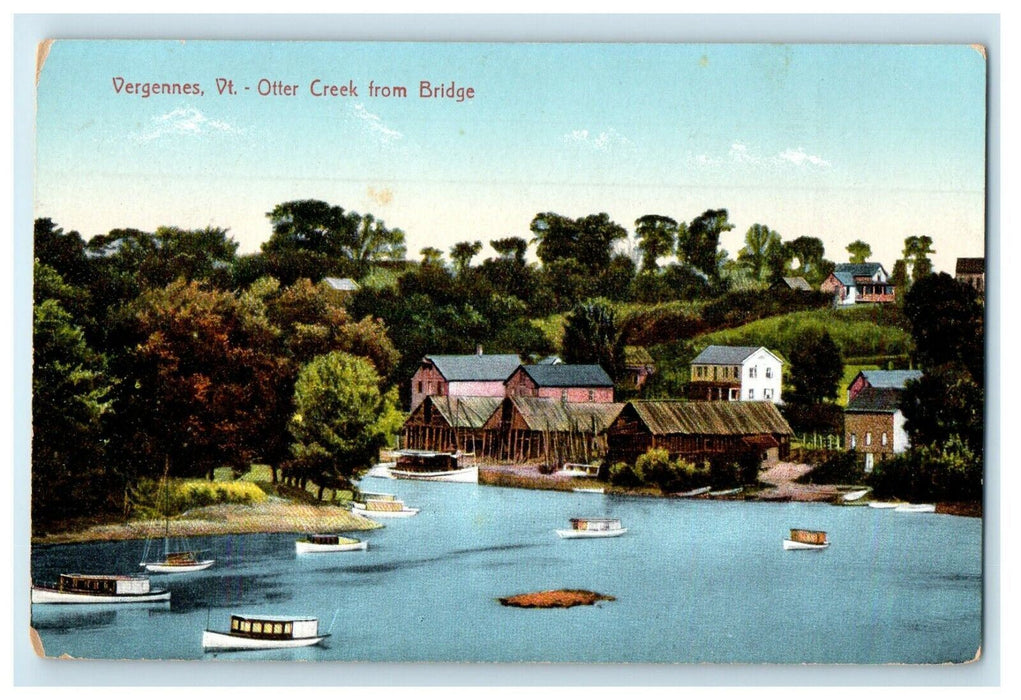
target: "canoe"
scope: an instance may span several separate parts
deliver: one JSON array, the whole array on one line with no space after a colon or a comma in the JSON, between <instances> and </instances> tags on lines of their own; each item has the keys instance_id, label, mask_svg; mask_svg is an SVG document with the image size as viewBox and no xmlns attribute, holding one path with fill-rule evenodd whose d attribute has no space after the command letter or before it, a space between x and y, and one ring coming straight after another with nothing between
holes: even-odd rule
<instances>
[{"instance_id":1,"label":"canoe","mask_svg":"<svg viewBox=\"0 0 1021 700\"><path fill-rule=\"evenodd\" d=\"M702 495L707 494L711 491L711 487L704 487L681 493L674 493L669 495L675 498L687 498L694 497Z\"/></svg>"},{"instance_id":2,"label":"canoe","mask_svg":"<svg viewBox=\"0 0 1021 700\"><path fill-rule=\"evenodd\" d=\"M711 497L718 497L735 495L739 494L743 492L743 487L739 487L737 488L730 489L719 491L711 491L707 494Z\"/></svg>"}]
</instances>

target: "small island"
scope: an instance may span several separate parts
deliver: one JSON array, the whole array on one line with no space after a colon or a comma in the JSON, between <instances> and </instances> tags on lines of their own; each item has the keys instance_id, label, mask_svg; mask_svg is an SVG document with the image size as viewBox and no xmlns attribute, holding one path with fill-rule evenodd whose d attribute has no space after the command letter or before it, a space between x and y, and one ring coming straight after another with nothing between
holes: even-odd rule
<instances>
[{"instance_id":1,"label":"small island","mask_svg":"<svg viewBox=\"0 0 1021 700\"><path fill-rule=\"evenodd\" d=\"M570 589L561 589L514 595L497 599L502 605L511 607L530 608L568 608L580 605L592 605L602 600L611 601L617 600L614 596L605 595L586 590Z\"/></svg>"}]
</instances>

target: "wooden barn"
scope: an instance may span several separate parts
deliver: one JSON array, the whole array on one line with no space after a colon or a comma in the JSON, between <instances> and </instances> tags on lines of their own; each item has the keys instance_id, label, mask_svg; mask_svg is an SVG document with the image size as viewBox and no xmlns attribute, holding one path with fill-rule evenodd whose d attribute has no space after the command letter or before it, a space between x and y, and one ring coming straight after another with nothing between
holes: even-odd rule
<instances>
[{"instance_id":1,"label":"wooden barn","mask_svg":"<svg viewBox=\"0 0 1021 700\"><path fill-rule=\"evenodd\" d=\"M608 458L611 463L621 461L632 463L651 448L665 448L673 458L700 459L715 455L740 454L755 450L766 461L787 458L793 432L774 404L768 401L738 401L732 402L710 401L634 401L627 404L607 429Z\"/></svg>"},{"instance_id":2,"label":"wooden barn","mask_svg":"<svg viewBox=\"0 0 1021 700\"><path fill-rule=\"evenodd\" d=\"M401 435L401 446L405 449L411 449L453 452L459 450L463 452L482 454L485 441L484 425L500 406L503 399L498 397L468 397L428 396L423 399L404 422Z\"/></svg>"},{"instance_id":3,"label":"wooden barn","mask_svg":"<svg viewBox=\"0 0 1021 700\"><path fill-rule=\"evenodd\" d=\"M564 402L554 399L518 396L505 398L496 413L491 415L485 426L485 433L490 439L486 441L485 456L496 461L516 463L535 462L559 466L566 462L588 462L606 452L606 430L623 407L621 403L595 402Z\"/></svg>"}]
</instances>

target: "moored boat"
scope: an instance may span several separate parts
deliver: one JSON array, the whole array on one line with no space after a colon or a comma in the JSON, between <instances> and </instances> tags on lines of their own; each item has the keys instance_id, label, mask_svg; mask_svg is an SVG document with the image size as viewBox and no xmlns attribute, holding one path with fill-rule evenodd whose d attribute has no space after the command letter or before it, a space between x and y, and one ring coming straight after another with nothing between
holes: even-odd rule
<instances>
[{"instance_id":1,"label":"moored boat","mask_svg":"<svg viewBox=\"0 0 1021 700\"><path fill-rule=\"evenodd\" d=\"M612 518L571 518L571 528L566 530L556 530L559 537L563 539L588 538L599 538L616 537L627 533L627 528L622 528L620 519Z\"/></svg>"},{"instance_id":2,"label":"moored boat","mask_svg":"<svg viewBox=\"0 0 1021 700\"><path fill-rule=\"evenodd\" d=\"M401 479L467 483L478 483L478 465L461 466L460 462L461 458L468 456L460 452L451 453L420 450L402 450L395 452L397 462L387 470L393 478Z\"/></svg>"},{"instance_id":3,"label":"moored boat","mask_svg":"<svg viewBox=\"0 0 1021 700\"><path fill-rule=\"evenodd\" d=\"M899 505L895 508L895 512L918 513L935 513L935 504L917 504L905 503Z\"/></svg>"},{"instance_id":4,"label":"moored boat","mask_svg":"<svg viewBox=\"0 0 1021 700\"><path fill-rule=\"evenodd\" d=\"M712 487L702 487L685 492L669 494L671 497L678 498L689 498L696 497L710 493Z\"/></svg>"},{"instance_id":5,"label":"moored boat","mask_svg":"<svg viewBox=\"0 0 1021 700\"><path fill-rule=\"evenodd\" d=\"M572 491L576 493L604 494L605 492L604 488L598 487L594 487L584 488L581 487L577 488L572 488Z\"/></svg>"},{"instance_id":6,"label":"moored boat","mask_svg":"<svg viewBox=\"0 0 1021 700\"><path fill-rule=\"evenodd\" d=\"M851 491L842 495L841 500L845 502L849 502L856 501L860 499L866 495L872 489L866 488L867 489L862 489Z\"/></svg>"},{"instance_id":7,"label":"moored boat","mask_svg":"<svg viewBox=\"0 0 1021 700\"><path fill-rule=\"evenodd\" d=\"M165 470L160 487L160 494L163 499L164 528L160 558L150 562L149 555L154 541L152 537L147 538L142 558L139 566L152 573L163 574L179 574L199 571L209 568L214 564L215 560L201 557L201 550L181 549L173 550L171 546L170 527L170 486L168 474L169 467Z\"/></svg>"},{"instance_id":8,"label":"moored boat","mask_svg":"<svg viewBox=\"0 0 1021 700\"><path fill-rule=\"evenodd\" d=\"M875 509L894 509L898 508L901 504L894 502L870 501L868 504L869 507Z\"/></svg>"},{"instance_id":9,"label":"moored boat","mask_svg":"<svg viewBox=\"0 0 1021 700\"><path fill-rule=\"evenodd\" d=\"M743 487L738 487L736 488L729 489L718 491L709 491L708 495L713 498L720 497L724 497L736 495L743 493Z\"/></svg>"},{"instance_id":10,"label":"moored boat","mask_svg":"<svg viewBox=\"0 0 1021 700\"><path fill-rule=\"evenodd\" d=\"M819 550L827 548L830 544L827 538L827 532L792 528L790 531L790 538L783 541L783 548L786 550Z\"/></svg>"},{"instance_id":11,"label":"moored boat","mask_svg":"<svg viewBox=\"0 0 1021 700\"><path fill-rule=\"evenodd\" d=\"M318 633L318 619L314 617L261 615L257 616L231 615L230 631L224 632L206 629L202 635L202 646L204 651L231 651L302 647L318 644L331 635Z\"/></svg>"},{"instance_id":12,"label":"moored boat","mask_svg":"<svg viewBox=\"0 0 1021 700\"><path fill-rule=\"evenodd\" d=\"M152 588L148 577L135 575L104 575L71 573L60 575L57 583L50 585L33 585L31 591L31 603L36 604L115 604L161 602L170 600L170 591L166 589Z\"/></svg>"},{"instance_id":13,"label":"moored boat","mask_svg":"<svg viewBox=\"0 0 1021 700\"><path fill-rule=\"evenodd\" d=\"M406 507L404 502L396 498L382 499L369 498L362 502L356 501L352 503L352 512L358 515L371 518L404 518L411 517L419 513L419 509Z\"/></svg>"},{"instance_id":14,"label":"moored boat","mask_svg":"<svg viewBox=\"0 0 1021 700\"><path fill-rule=\"evenodd\" d=\"M577 478L594 478L598 477L600 465L596 464L574 463L564 463L558 471L559 474L566 476Z\"/></svg>"},{"instance_id":15,"label":"moored boat","mask_svg":"<svg viewBox=\"0 0 1021 700\"><path fill-rule=\"evenodd\" d=\"M369 543L353 538L349 538L336 534L311 534L295 542L296 554L326 553L350 551L363 551L367 549Z\"/></svg>"}]
</instances>

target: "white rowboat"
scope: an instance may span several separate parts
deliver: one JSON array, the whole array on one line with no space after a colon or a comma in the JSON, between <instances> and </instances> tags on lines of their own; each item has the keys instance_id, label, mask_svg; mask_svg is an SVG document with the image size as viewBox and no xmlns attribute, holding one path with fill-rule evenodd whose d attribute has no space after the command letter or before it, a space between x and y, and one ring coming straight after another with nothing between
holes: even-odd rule
<instances>
[{"instance_id":1,"label":"white rowboat","mask_svg":"<svg viewBox=\"0 0 1021 700\"><path fill-rule=\"evenodd\" d=\"M604 494L605 492L604 488L573 488L572 491L576 493Z\"/></svg>"},{"instance_id":2,"label":"white rowboat","mask_svg":"<svg viewBox=\"0 0 1021 700\"><path fill-rule=\"evenodd\" d=\"M855 501L861 498L867 494L871 489L862 489L849 492L843 495L842 495L841 499L846 502Z\"/></svg>"},{"instance_id":3,"label":"white rowboat","mask_svg":"<svg viewBox=\"0 0 1021 700\"><path fill-rule=\"evenodd\" d=\"M870 508L879 509L894 509L898 508L901 504L893 502L869 501L868 505Z\"/></svg>"},{"instance_id":4,"label":"white rowboat","mask_svg":"<svg viewBox=\"0 0 1021 700\"><path fill-rule=\"evenodd\" d=\"M912 504L908 503L899 505L896 507L895 512L918 513L935 513L935 504Z\"/></svg>"}]
</instances>

